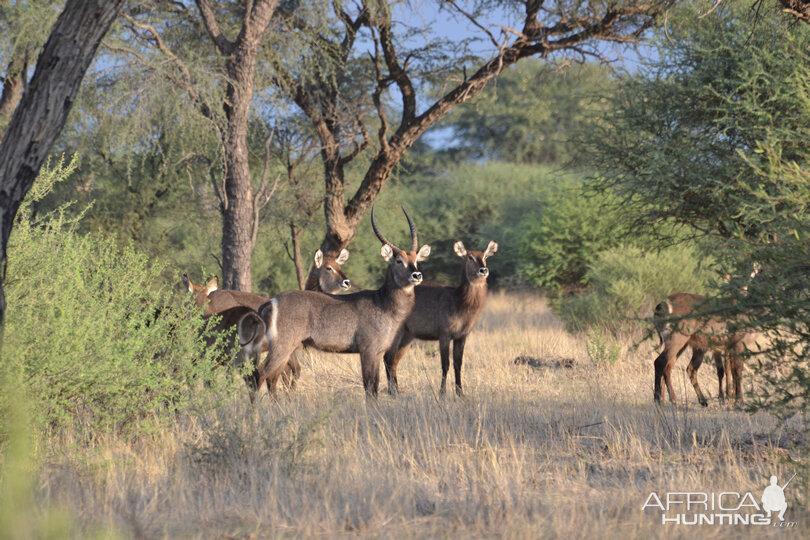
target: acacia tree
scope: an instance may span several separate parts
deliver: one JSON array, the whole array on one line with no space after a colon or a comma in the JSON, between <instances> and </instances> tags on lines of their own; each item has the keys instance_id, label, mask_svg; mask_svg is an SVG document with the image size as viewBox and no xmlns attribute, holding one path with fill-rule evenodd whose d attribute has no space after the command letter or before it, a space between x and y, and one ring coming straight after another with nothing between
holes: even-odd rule
<instances>
[{"instance_id":1,"label":"acacia tree","mask_svg":"<svg viewBox=\"0 0 810 540\"><path fill-rule=\"evenodd\" d=\"M665 225L676 222L680 234L687 230L697 237L735 278L715 293L716 299L707 307L705 316L723 316L733 327L767 333L770 341L760 355L749 363L767 383L753 402L791 414L806 410L810 402L810 381L807 364L810 336L810 184L810 26L796 24L774 12L764 12L752 27L749 6L736 3L718 7L711 17L698 18L698 11L691 6L672 13L668 33L656 40L657 54L637 75L622 82L611 111L584 135L589 142L584 153L600 174L594 185L620 195L624 215L645 231L658 231L665 240L675 239ZM761 278L749 280L753 260L758 264Z\"/></svg>"},{"instance_id":2,"label":"acacia tree","mask_svg":"<svg viewBox=\"0 0 810 540\"><path fill-rule=\"evenodd\" d=\"M738 4L718 8L713 16L697 20L698 10L690 6L672 13L668 32L653 43L658 53L633 77L624 80L612 100L611 108L583 132L584 158L601 173L596 186L609 189L623 198L623 205L639 227L672 235L671 221L686 226L698 234L713 236L723 240L738 237L753 241L769 231L761 211L752 212L751 199L740 194L757 189L773 195L783 188L784 179L777 175L757 173L778 150L779 162L805 164L810 158L806 141L810 134L810 111L807 104L810 28L794 25L773 13L764 14L753 29L746 6ZM775 210L787 209L804 198L779 199Z\"/></svg>"},{"instance_id":3,"label":"acacia tree","mask_svg":"<svg viewBox=\"0 0 810 540\"><path fill-rule=\"evenodd\" d=\"M22 96L28 71L47 37L51 27L59 13L50 3L39 0L31 0L23 2L17 2L15 6L7 5L0 6L0 54L4 59L4 66L0 68L2 87L0 94L0 129L5 128Z\"/></svg>"},{"instance_id":4,"label":"acacia tree","mask_svg":"<svg viewBox=\"0 0 810 540\"><path fill-rule=\"evenodd\" d=\"M305 64L307 71L281 61L274 62L278 85L286 91L311 122L319 138L324 169L326 232L320 249L333 256L353 242L358 225L410 145L457 106L477 94L506 68L526 57L548 58L556 54L603 57L599 42L634 43L671 2L665 0L588 3L564 0L547 3L540 0L510 1L504 9L501 3L473 1L466 10L453 1L438 2L450 14L477 26L490 41L493 53L488 59L477 59L463 45L428 35L427 43L415 44L419 32L394 16L402 6L383 0L364 0L351 9L341 2L333 2L325 13L338 23L331 25L328 32L315 28L314 13L298 10L287 15L286 35L297 36L317 58ZM370 154L354 193L348 193L347 170L354 159L368 149ZM497 38L481 21L484 17L502 16L504 24ZM515 14L520 23L518 31L508 27L507 14Z\"/></svg>"},{"instance_id":5,"label":"acacia tree","mask_svg":"<svg viewBox=\"0 0 810 540\"><path fill-rule=\"evenodd\" d=\"M264 167L258 182L254 182L250 164L249 133L250 111L252 107L257 63L278 0L262 0L219 4L215 6L207 0L196 0L196 10L177 3L159 3L156 8L126 19L123 26L129 31L122 41L108 43L109 51L125 54L142 68L161 75L192 103L194 112L208 129L213 128L218 145L218 151L208 152L203 148L189 148L173 166L183 167L190 163L203 164L218 199L222 219L221 260L224 287L248 291L252 289L251 258L258 233L260 211L268 204L279 181L270 180L270 154L271 136L266 139ZM195 31L201 27L211 47L201 46L200 39L206 39ZM130 36L141 47L135 48L127 41ZM204 69L192 66L193 62L207 65ZM211 87L218 84L222 87L218 91ZM183 53L176 52L182 47Z\"/></svg>"},{"instance_id":6,"label":"acacia tree","mask_svg":"<svg viewBox=\"0 0 810 540\"><path fill-rule=\"evenodd\" d=\"M0 270L5 275L6 250L16 214L23 199L31 187L54 142L62 130L83 78L104 36L123 8L125 0L68 0L63 11L56 21L39 57L34 74L22 95L0 144ZM5 276L0 274L0 332L4 323L6 304L2 283Z\"/></svg>"}]
</instances>

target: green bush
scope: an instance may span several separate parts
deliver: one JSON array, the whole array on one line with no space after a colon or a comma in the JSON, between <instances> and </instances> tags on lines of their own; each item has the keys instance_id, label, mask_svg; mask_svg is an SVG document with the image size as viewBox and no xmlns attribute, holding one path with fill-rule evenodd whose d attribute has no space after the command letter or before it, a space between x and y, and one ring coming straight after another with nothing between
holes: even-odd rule
<instances>
[{"instance_id":1,"label":"green bush","mask_svg":"<svg viewBox=\"0 0 810 540\"><path fill-rule=\"evenodd\" d=\"M606 335L600 328L594 328L588 332L585 342L586 351L591 361L597 365L614 365L620 358L621 348L612 336Z\"/></svg>"},{"instance_id":2,"label":"green bush","mask_svg":"<svg viewBox=\"0 0 810 540\"><path fill-rule=\"evenodd\" d=\"M382 193L376 204L378 222L388 238L398 243L407 239L407 226L399 206L404 203L417 225L420 243L429 243L432 248L431 257L419 265L428 280L457 285L460 277L461 262L452 249L454 241L461 240L469 250L483 250L491 239L499 243L498 253L489 262L491 269L490 284L494 286L511 285L520 261L518 249L522 219L535 211L540 201L548 200L560 185L583 181L572 174L562 175L549 167L499 162L468 163L453 165L441 164L442 171L420 171L407 173L400 169L397 180ZM353 282L365 283L357 266L367 255L372 279L382 279L378 244L367 219L360 227L347 269Z\"/></svg>"},{"instance_id":3,"label":"green bush","mask_svg":"<svg viewBox=\"0 0 810 540\"><path fill-rule=\"evenodd\" d=\"M598 326L616 332L631 329L635 321L649 317L655 304L670 294L677 292L705 293L716 280L717 274L713 269L713 260L702 255L696 247L681 245L657 251L647 251L631 246L621 246L596 253L596 260L588 268L586 278L590 288L581 295L570 295L559 298L552 305L571 330L579 331Z\"/></svg>"},{"instance_id":4,"label":"green bush","mask_svg":"<svg viewBox=\"0 0 810 540\"><path fill-rule=\"evenodd\" d=\"M570 183L561 186L536 204L535 210L524 218L521 227L522 232L518 240L520 256L519 272L529 283L554 295L586 286L589 279L588 266L595 261L598 253L621 244L628 228L621 215L614 210L615 202L609 194L586 194L579 183Z\"/></svg>"},{"instance_id":5,"label":"green bush","mask_svg":"<svg viewBox=\"0 0 810 540\"><path fill-rule=\"evenodd\" d=\"M231 384L214 371L219 346L207 347L200 333L206 326L197 310L180 304L159 276L163 266L150 262L145 255L131 248L117 249L114 239L98 235L78 235L74 223L65 219L61 210L34 220L30 205L71 172L74 163L45 171L27 203L20 209L9 247L7 292L8 308L4 339L2 368L8 380L18 381L31 403L32 415L44 426L59 428L71 426L93 433L97 430L138 431L178 411L206 405ZM9 408L0 397L1 411Z\"/></svg>"}]
</instances>

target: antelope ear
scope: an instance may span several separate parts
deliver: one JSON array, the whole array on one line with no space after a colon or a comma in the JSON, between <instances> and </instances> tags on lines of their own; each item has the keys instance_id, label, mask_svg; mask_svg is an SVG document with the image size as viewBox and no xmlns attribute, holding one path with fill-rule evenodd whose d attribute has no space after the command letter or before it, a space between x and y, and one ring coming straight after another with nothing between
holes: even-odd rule
<instances>
[{"instance_id":1,"label":"antelope ear","mask_svg":"<svg viewBox=\"0 0 810 540\"><path fill-rule=\"evenodd\" d=\"M206 286L207 294L209 294L214 291L218 289L219 282L218 281L218 277L214 276L213 276L206 282Z\"/></svg>"},{"instance_id":2,"label":"antelope ear","mask_svg":"<svg viewBox=\"0 0 810 540\"><path fill-rule=\"evenodd\" d=\"M453 246L454 252L460 257L465 257L467 253L462 241L458 240L460 241L455 242Z\"/></svg>"},{"instance_id":3,"label":"antelope ear","mask_svg":"<svg viewBox=\"0 0 810 540\"><path fill-rule=\"evenodd\" d=\"M426 244L422 246L417 254L417 262L421 262L427 259L430 254L431 250L430 246Z\"/></svg>"},{"instance_id":4,"label":"antelope ear","mask_svg":"<svg viewBox=\"0 0 810 540\"><path fill-rule=\"evenodd\" d=\"M346 248L342 249L337 259L336 260L337 264L341 265L345 264L349 257L349 252Z\"/></svg>"},{"instance_id":5,"label":"antelope ear","mask_svg":"<svg viewBox=\"0 0 810 540\"><path fill-rule=\"evenodd\" d=\"M386 262L391 263L394 257L394 251L389 244L382 244L380 253L382 257Z\"/></svg>"},{"instance_id":6,"label":"antelope ear","mask_svg":"<svg viewBox=\"0 0 810 540\"><path fill-rule=\"evenodd\" d=\"M482 257L483 260L485 260L489 257L493 255L497 252L498 246L497 242L493 241L490 241Z\"/></svg>"},{"instance_id":7,"label":"antelope ear","mask_svg":"<svg viewBox=\"0 0 810 540\"><path fill-rule=\"evenodd\" d=\"M323 262L323 254L321 249L319 249L315 252L314 257L315 268L319 268L322 266Z\"/></svg>"},{"instance_id":8,"label":"antelope ear","mask_svg":"<svg viewBox=\"0 0 810 540\"><path fill-rule=\"evenodd\" d=\"M189 291L187 292L194 293L193 286L187 274L184 273L182 276L182 281L184 285L184 287Z\"/></svg>"}]
</instances>

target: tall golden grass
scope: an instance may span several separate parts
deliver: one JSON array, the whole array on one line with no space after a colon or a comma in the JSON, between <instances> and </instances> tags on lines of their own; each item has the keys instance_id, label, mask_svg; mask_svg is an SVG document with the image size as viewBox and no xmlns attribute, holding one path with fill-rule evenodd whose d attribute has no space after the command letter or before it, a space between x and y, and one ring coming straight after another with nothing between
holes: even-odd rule
<instances>
[{"instance_id":1,"label":"tall golden grass","mask_svg":"<svg viewBox=\"0 0 810 540\"><path fill-rule=\"evenodd\" d=\"M679 360L675 387L687 407L654 407L652 396L654 348L649 341L635 348L625 339L617 362L591 362L582 337L568 334L540 298L530 295L492 294L478 327L468 340L463 371L466 397L437 396L441 372L436 343L416 344L400 364L400 396L395 399L384 393L375 401L364 400L357 356L310 353L298 389L274 401L265 396L254 410L245 396L201 418L178 418L175 425L145 440L101 439L94 443L71 441L69 435L49 442L55 447L39 479L39 492L48 503L67 508L82 524L117 528L125 536L180 538L250 538L303 536L580 538L682 538L794 537L808 534L808 477L800 475L788 490L788 518L799 525L788 532L770 527L720 526L685 527L663 526L657 513L641 509L650 491L750 491L758 496L773 473L785 479L801 468L796 431L764 413L752 415L718 405L714 366L705 366L700 376L704 391L715 397L707 409L700 408L683 371L687 360ZM532 358L531 365L512 362L520 356Z\"/></svg>"}]
</instances>

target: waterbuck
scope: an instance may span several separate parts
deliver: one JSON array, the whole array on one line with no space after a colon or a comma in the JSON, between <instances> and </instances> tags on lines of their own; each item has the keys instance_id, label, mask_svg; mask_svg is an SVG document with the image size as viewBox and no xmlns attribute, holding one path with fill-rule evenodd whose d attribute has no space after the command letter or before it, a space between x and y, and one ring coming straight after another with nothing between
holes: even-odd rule
<instances>
[{"instance_id":1,"label":"waterbuck","mask_svg":"<svg viewBox=\"0 0 810 540\"><path fill-rule=\"evenodd\" d=\"M293 351L302 345L328 352L360 354L363 384L367 395L376 396L379 383L379 363L414 306L414 288L422 282L422 275L416 264L429 256L431 246L425 245L419 250L415 225L403 207L410 230L411 244L409 251L401 250L386 239L378 229L373 206L371 216L372 227L381 244L381 256L388 264L386 277L381 289L338 296L332 296L306 291L290 291L280 294L261 307L259 312L267 327L268 354L259 372L254 388L258 389L267 380L277 375Z\"/></svg>"},{"instance_id":2,"label":"waterbuck","mask_svg":"<svg viewBox=\"0 0 810 540\"><path fill-rule=\"evenodd\" d=\"M723 382L725 377L726 396L731 397L730 377L734 379L734 393L738 404L742 404L741 378L743 369L743 359L746 349L750 350L757 342L758 334L749 330L731 330L726 319L718 316L708 318L695 316L705 307L710 307L705 296L687 293L675 293L657 305L654 310L654 326L664 349L655 361L655 400L660 401L662 375L666 384L672 402L677 403L670 381L670 373L674 363L688 345L692 350L692 357L687 367L687 372L702 406L706 406L707 402L698 384L697 373L707 352L711 352L715 363L718 379L718 392L720 403L724 402ZM748 276L739 282L727 273L722 277L725 284L736 288L740 296L747 296L748 284L762 273L762 265L755 260Z\"/></svg>"},{"instance_id":3,"label":"waterbuck","mask_svg":"<svg viewBox=\"0 0 810 540\"><path fill-rule=\"evenodd\" d=\"M183 280L186 287L193 296L196 305L204 310L204 316L209 316L213 314L221 314L238 307L246 307L258 312L259 307L270 300L269 296L233 290L224 290L218 289L218 281L216 277L209 278L205 285L193 284L184 273ZM306 284L307 290L311 290L333 294L347 290L351 287L351 283L342 270L342 266L350 258L348 249L343 249L336 258L324 256L319 248L314 255L315 272L313 272ZM301 370L301 366L296 354L292 355L280 376L288 387L293 388ZM268 391L274 391L277 385L278 377L268 381ZM262 352L266 352L267 348L264 343ZM244 336L239 334L240 342ZM231 327L224 325L223 330Z\"/></svg>"},{"instance_id":4,"label":"waterbuck","mask_svg":"<svg viewBox=\"0 0 810 540\"><path fill-rule=\"evenodd\" d=\"M197 306L204 309L204 316L221 313L227 309L240 306L245 306L257 310L263 304L270 300L269 296L235 290L228 290L218 289L218 281L216 277L210 278L205 285L197 285L188 280L188 276L184 274L183 281L188 290L194 297ZM343 249L337 257L325 257L319 248L314 255L315 270L306 283L306 290L317 291L332 294L336 294L351 288L351 283L342 270L342 265L349 259L349 250Z\"/></svg>"},{"instance_id":5,"label":"waterbuck","mask_svg":"<svg viewBox=\"0 0 810 540\"><path fill-rule=\"evenodd\" d=\"M461 241L454 243L454 251L464 262L462 269L461 282L458 287L442 286L436 283L426 282L416 290L414 308L394 342L394 346L386 352L384 357L389 391L393 396L398 392L397 365L414 339L439 341L442 369L441 394L445 394L449 366L450 342L453 341L453 353L456 393L462 396L461 368L466 340L478 319L486 303L488 269L486 260L497 252L498 244L494 241L490 241L485 251L467 251Z\"/></svg>"},{"instance_id":6,"label":"waterbuck","mask_svg":"<svg viewBox=\"0 0 810 540\"><path fill-rule=\"evenodd\" d=\"M692 350L692 356L687 367L687 373L702 406L707 406L707 401L700 388L697 377L697 373L707 352L712 352L718 376L719 400L724 403L723 378L727 378L726 387L729 388L728 377L733 377L737 403L742 405L742 390L741 381L743 366L743 356L747 347L753 344L755 337L753 333L742 331L732 331L725 319L716 316L707 318L692 316L701 312L701 305L705 305L707 301L705 296L687 293L675 293L654 308L654 324L663 348L654 363L655 371L654 400L660 403L662 378L666 385L671 401L677 405L677 400L671 383L671 371L677 359L688 345Z\"/></svg>"},{"instance_id":7,"label":"waterbuck","mask_svg":"<svg viewBox=\"0 0 810 540\"><path fill-rule=\"evenodd\" d=\"M241 348L234 364L237 368L243 365L248 359L252 359L252 365L258 365L261 360L261 354L266 350L265 341L266 327L264 322L253 309L243 306L238 306L226 310L219 314L221 318L212 330L214 335L234 329L236 333ZM230 358L234 340L229 338L226 349ZM251 379L246 377L246 382L250 383Z\"/></svg>"}]
</instances>

